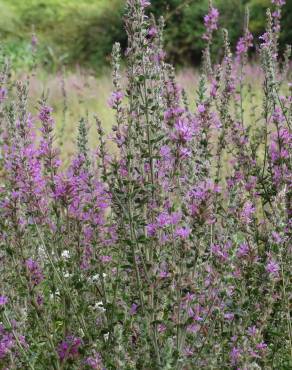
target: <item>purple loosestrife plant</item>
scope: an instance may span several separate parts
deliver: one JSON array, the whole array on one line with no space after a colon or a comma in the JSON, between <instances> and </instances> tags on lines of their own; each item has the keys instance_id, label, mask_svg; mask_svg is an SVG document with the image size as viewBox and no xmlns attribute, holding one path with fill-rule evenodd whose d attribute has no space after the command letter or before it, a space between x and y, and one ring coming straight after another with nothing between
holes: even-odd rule
<instances>
[{"instance_id":1,"label":"purple loosestrife plant","mask_svg":"<svg viewBox=\"0 0 292 370\"><path fill-rule=\"evenodd\" d=\"M292 104L289 63L289 46L282 57L278 48L281 14L285 1L272 1L273 11L267 11L267 31L256 41L249 30L249 14L247 9L242 35L232 55L227 30L223 30L223 58L215 64L211 59L213 32L219 31L219 13L210 0L208 13L203 20L206 30L203 37L206 43L204 63L194 98L195 108L188 101L188 97L176 80L174 68L168 63L163 47L163 18L157 21L148 14L152 2L144 0L127 0L125 25L128 36L128 46L125 53L125 71L120 68L122 55L120 44L115 44L112 51L113 91L108 101L116 120L109 137L105 136L102 122L94 115L99 143L97 148L90 148L88 137L91 114L79 120L76 150L67 166L61 164L52 107L43 93L36 115L28 111L29 87L27 81L10 84L8 63L1 65L0 82L1 143L0 234L0 268L1 276L0 317L0 366L9 369L54 369L58 370L91 369L287 369L292 367L291 284L291 138ZM248 63L248 51L259 40L261 71L257 82Z\"/></svg>"}]
</instances>

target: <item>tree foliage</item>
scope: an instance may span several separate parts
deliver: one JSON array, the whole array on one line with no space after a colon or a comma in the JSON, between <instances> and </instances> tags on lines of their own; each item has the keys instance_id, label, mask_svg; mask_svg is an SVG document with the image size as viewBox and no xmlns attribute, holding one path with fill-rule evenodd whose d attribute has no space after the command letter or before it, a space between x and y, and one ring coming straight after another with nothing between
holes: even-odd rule
<instances>
[{"instance_id":1,"label":"tree foliage","mask_svg":"<svg viewBox=\"0 0 292 370\"><path fill-rule=\"evenodd\" d=\"M122 17L125 5L125 0L98 1L80 0L66 0L61 2L56 0L29 0L19 1L0 0L0 7L2 15L0 22L0 36L15 59L21 66L29 62L28 50L30 41L30 34L34 26L40 40L39 51L42 62L51 66L65 61L69 64L81 63L88 66L99 67L107 63L113 42L119 41L121 45L125 47L126 33L123 26ZM208 0L152 0L151 12L157 17L163 15L166 19L165 42L166 48L170 61L181 65L186 64L196 65L200 62L203 45L203 18L208 9ZM250 27L257 39L264 32L265 16L265 9L272 5L269 0L214 0L214 5L220 10L220 27L228 29L232 47L243 33L243 20L246 5L250 10ZM281 36L280 40L282 50L286 43L291 43L292 37L292 31L290 26L292 22L292 2L288 1L283 10L283 23L285 31ZM222 37L222 32L217 32L214 39L213 54L220 57Z\"/></svg>"}]
</instances>

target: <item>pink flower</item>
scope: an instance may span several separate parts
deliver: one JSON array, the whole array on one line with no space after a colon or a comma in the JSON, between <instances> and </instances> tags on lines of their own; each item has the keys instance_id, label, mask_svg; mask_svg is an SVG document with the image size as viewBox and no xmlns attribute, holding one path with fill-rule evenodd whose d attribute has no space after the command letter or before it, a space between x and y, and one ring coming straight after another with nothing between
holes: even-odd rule
<instances>
[{"instance_id":1,"label":"pink flower","mask_svg":"<svg viewBox=\"0 0 292 370\"><path fill-rule=\"evenodd\" d=\"M39 285L44 278L43 274L37 262L32 259L27 259L29 260L26 260L25 264L27 268L30 282L32 286L36 286Z\"/></svg>"},{"instance_id":2,"label":"pink flower","mask_svg":"<svg viewBox=\"0 0 292 370\"><path fill-rule=\"evenodd\" d=\"M248 224L251 223L253 214L255 213L255 208L251 201L246 201L244 205L241 213L241 217L243 221L244 222Z\"/></svg>"},{"instance_id":3,"label":"pink flower","mask_svg":"<svg viewBox=\"0 0 292 370\"><path fill-rule=\"evenodd\" d=\"M116 108L116 106L120 104L124 96L124 95L121 91L117 91L112 93L110 99L109 97L108 103L111 108Z\"/></svg>"},{"instance_id":4,"label":"pink flower","mask_svg":"<svg viewBox=\"0 0 292 370\"><path fill-rule=\"evenodd\" d=\"M219 11L215 8L211 7L209 10L209 12L204 18L204 24L206 28L206 32L203 36L203 39L210 40L212 36L213 31L218 29L218 25Z\"/></svg>"},{"instance_id":5,"label":"pink flower","mask_svg":"<svg viewBox=\"0 0 292 370\"><path fill-rule=\"evenodd\" d=\"M278 233L274 231L272 232L272 236L274 240L277 244L281 244L283 241L283 240L279 234L280 233Z\"/></svg>"},{"instance_id":6,"label":"pink flower","mask_svg":"<svg viewBox=\"0 0 292 370\"><path fill-rule=\"evenodd\" d=\"M147 235L150 236L154 236L156 234L157 226L156 224L148 224L146 227L147 231Z\"/></svg>"},{"instance_id":7,"label":"pink flower","mask_svg":"<svg viewBox=\"0 0 292 370\"><path fill-rule=\"evenodd\" d=\"M277 6L281 7L285 5L286 4L286 0L271 0L271 2Z\"/></svg>"},{"instance_id":8,"label":"pink flower","mask_svg":"<svg viewBox=\"0 0 292 370\"><path fill-rule=\"evenodd\" d=\"M151 27L148 32L148 36L151 36L149 37L154 38L158 33L158 31L156 27Z\"/></svg>"},{"instance_id":9,"label":"pink flower","mask_svg":"<svg viewBox=\"0 0 292 370\"><path fill-rule=\"evenodd\" d=\"M3 295L1 295L0 298L0 306L3 306L7 304L8 302L8 297Z\"/></svg>"},{"instance_id":10,"label":"pink flower","mask_svg":"<svg viewBox=\"0 0 292 370\"><path fill-rule=\"evenodd\" d=\"M53 108L50 107L45 105L42 105L41 109L38 116L41 121L47 123L53 123L53 117L52 119L51 115L53 111Z\"/></svg>"},{"instance_id":11,"label":"pink flower","mask_svg":"<svg viewBox=\"0 0 292 370\"><path fill-rule=\"evenodd\" d=\"M259 351L263 351L267 349L267 344L263 342L261 342L256 345L256 349L261 350Z\"/></svg>"},{"instance_id":12,"label":"pink flower","mask_svg":"<svg viewBox=\"0 0 292 370\"><path fill-rule=\"evenodd\" d=\"M100 354L94 351L93 356L87 358L86 363L89 367L95 370L102 370L104 369L102 361L102 358Z\"/></svg>"},{"instance_id":13,"label":"pink flower","mask_svg":"<svg viewBox=\"0 0 292 370\"><path fill-rule=\"evenodd\" d=\"M167 160L171 159L171 150L169 146L165 145L160 148L160 154L163 159Z\"/></svg>"},{"instance_id":14,"label":"pink flower","mask_svg":"<svg viewBox=\"0 0 292 370\"><path fill-rule=\"evenodd\" d=\"M178 212L173 212L170 217L170 221L172 225L177 225L178 223L182 218L182 214L179 210Z\"/></svg>"},{"instance_id":15,"label":"pink flower","mask_svg":"<svg viewBox=\"0 0 292 370\"><path fill-rule=\"evenodd\" d=\"M166 331L166 326L163 324L158 324L157 328L158 332L158 333L162 333Z\"/></svg>"},{"instance_id":16,"label":"pink flower","mask_svg":"<svg viewBox=\"0 0 292 370\"><path fill-rule=\"evenodd\" d=\"M242 351L242 350L236 347L233 347L230 353L230 357L231 363L233 366L237 364L240 358Z\"/></svg>"},{"instance_id":17,"label":"pink flower","mask_svg":"<svg viewBox=\"0 0 292 370\"><path fill-rule=\"evenodd\" d=\"M161 228L166 227L164 226L169 226L170 224L170 220L171 222L169 214L165 212L162 212L162 213L158 215L156 219L157 223L157 226Z\"/></svg>"},{"instance_id":18,"label":"pink flower","mask_svg":"<svg viewBox=\"0 0 292 370\"><path fill-rule=\"evenodd\" d=\"M76 358L79 354L79 349L82 343L81 339L72 335L68 336L67 336L65 340L64 340L60 343L59 344L57 348L57 352L61 361L65 361L68 359L72 359Z\"/></svg>"},{"instance_id":19,"label":"pink flower","mask_svg":"<svg viewBox=\"0 0 292 370\"><path fill-rule=\"evenodd\" d=\"M36 300L37 304L40 306L42 306L44 302L44 297L42 295L38 294Z\"/></svg>"},{"instance_id":20,"label":"pink flower","mask_svg":"<svg viewBox=\"0 0 292 370\"><path fill-rule=\"evenodd\" d=\"M100 256L100 261L103 263L108 263L112 261L112 257L110 256L105 256L107 255L103 256Z\"/></svg>"},{"instance_id":21,"label":"pink flower","mask_svg":"<svg viewBox=\"0 0 292 370\"><path fill-rule=\"evenodd\" d=\"M206 109L204 105L205 104L199 104L198 107L198 112L200 113L204 113Z\"/></svg>"},{"instance_id":22,"label":"pink flower","mask_svg":"<svg viewBox=\"0 0 292 370\"><path fill-rule=\"evenodd\" d=\"M185 159L190 158L192 153L190 149L189 148L181 147L179 150L179 155L180 159Z\"/></svg>"},{"instance_id":23,"label":"pink flower","mask_svg":"<svg viewBox=\"0 0 292 370\"><path fill-rule=\"evenodd\" d=\"M175 140L181 143L185 143L191 141L193 137L193 132L191 128L186 120L179 119L175 125L175 127L174 125L175 131L173 137Z\"/></svg>"},{"instance_id":24,"label":"pink flower","mask_svg":"<svg viewBox=\"0 0 292 370\"><path fill-rule=\"evenodd\" d=\"M273 259L271 258L266 266L266 272L272 277L278 277L280 268L278 263Z\"/></svg>"},{"instance_id":25,"label":"pink flower","mask_svg":"<svg viewBox=\"0 0 292 370\"><path fill-rule=\"evenodd\" d=\"M191 333L195 333L199 332L199 331L201 327L201 326L195 323L188 325L187 328L187 332Z\"/></svg>"},{"instance_id":26,"label":"pink flower","mask_svg":"<svg viewBox=\"0 0 292 370\"><path fill-rule=\"evenodd\" d=\"M0 103L2 102L6 99L7 95L7 89L2 87L0 89Z\"/></svg>"},{"instance_id":27,"label":"pink flower","mask_svg":"<svg viewBox=\"0 0 292 370\"><path fill-rule=\"evenodd\" d=\"M234 318L234 314L232 313L226 313L225 315L224 313L224 318L228 321L232 321Z\"/></svg>"},{"instance_id":28,"label":"pink flower","mask_svg":"<svg viewBox=\"0 0 292 370\"><path fill-rule=\"evenodd\" d=\"M241 244L240 244L239 248L237 252L237 257L241 258L247 256L249 253L249 246L246 242Z\"/></svg>"},{"instance_id":29,"label":"pink flower","mask_svg":"<svg viewBox=\"0 0 292 370\"><path fill-rule=\"evenodd\" d=\"M183 352L186 357L192 357L194 354L194 350L190 349L192 348L188 346L184 348Z\"/></svg>"},{"instance_id":30,"label":"pink flower","mask_svg":"<svg viewBox=\"0 0 292 370\"><path fill-rule=\"evenodd\" d=\"M176 236L182 239L187 239L189 236L191 232L191 229L187 227L181 227L177 229L176 228L175 235Z\"/></svg>"},{"instance_id":31,"label":"pink flower","mask_svg":"<svg viewBox=\"0 0 292 370\"><path fill-rule=\"evenodd\" d=\"M213 244L211 248L212 253L217 257L218 257L221 262L226 262L228 260L228 256L227 249L226 250L225 246L221 246L217 244Z\"/></svg>"},{"instance_id":32,"label":"pink flower","mask_svg":"<svg viewBox=\"0 0 292 370\"><path fill-rule=\"evenodd\" d=\"M256 333L257 335L257 330L256 326L251 326L253 327L248 327L248 335L252 337L255 337Z\"/></svg>"},{"instance_id":33,"label":"pink flower","mask_svg":"<svg viewBox=\"0 0 292 370\"><path fill-rule=\"evenodd\" d=\"M159 273L159 277L161 278L165 278L169 277L170 274L166 271L162 271Z\"/></svg>"},{"instance_id":34,"label":"pink flower","mask_svg":"<svg viewBox=\"0 0 292 370\"><path fill-rule=\"evenodd\" d=\"M243 54L246 54L249 48L251 48L253 45L253 35L248 31L245 36L240 38L237 44L236 49L236 53L237 57L239 57Z\"/></svg>"},{"instance_id":35,"label":"pink flower","mask_svg":"<svg viewBox=\"0 0 292 370\"><path fill-rule=\"evenodd\" d=\"M266 48L267 48L271 45L272 41L269 33L267 32L265 33L261 36L258 38L263 41L262 46Z\"/></svg>"},{"instance_id":36,"label":"pink flower","mask_svg":"<svg viewBox=\"0 0 292 370\"><path fill-rule=\"evenodd\" d=\"M137 313L138 305L139 304L133 303L130 310L130 315L135 315Z\"/></svg>"},{"instance_id":37,"label":"pink flower","mask_svg":"<svg viewBox=\"0 0 292 370\"><path fill-rule=\"evenodd\" d=\"M141 7L144 8L145 8L151 5L151 2L148 0L140 0Z\"/></svg>"}]
</instances>

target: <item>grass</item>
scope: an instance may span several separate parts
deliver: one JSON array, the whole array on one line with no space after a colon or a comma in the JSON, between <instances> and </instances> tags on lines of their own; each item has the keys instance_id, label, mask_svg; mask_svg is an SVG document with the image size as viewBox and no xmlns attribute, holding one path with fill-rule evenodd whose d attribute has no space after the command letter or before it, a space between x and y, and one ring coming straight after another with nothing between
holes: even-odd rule
<instances>
[{"instance_id":1,"label":"grass","mask_svg":"<svg viewBox=\"0 0 292 370\"><path fill-rule=\"evenodd\" d=\"M6 51L13 61L14 68L23 71L32 64L32 58L30 50L31 34L36 32L38 40L38 58L40 63L50 71L55 71L65 63L75 66L80 61L95 68L103 66L110 51L113 42L112 37L116 37L115 26L120 34L120 22L117 27L114 21L119 18L119 10L123 5L122 0L97 0L93 1L87 0L50 0L46 1L38 0L0 0L0 40ZM112 14L112 18L107 15Z\"/></svg>"},{"instance_id":2,"label":"grass","mask_svg":"<svg viewBox=\"0 0 292 370\"><path fill-rule=\"evenodd\" d=\"M75 146L76 131L81 117L88 117L90 129L89 137L91 146L95 145L97 136L93 117L95 113L102 121L106 132L109 132L114 120L114 116L107 104L107 101L112 89L110 75L109 73L97 78L89 73L81 70L77 70L73 73L71 72L65 75L65 79L61 73L53 76L42 71L38 71L36 75L31 78L30 83L30 107L33 113L37 114L37 107L31 103L40 99L44 93L47 98L49 104L53 107L57 130L57 139L60 141L58 137L64 129L62 153L66 153L63 157L64 161L73 154ZM65 88L65 96L64 94L63 85ZM65 121L64 118L64 111L65 113Z\"/></svg>"},{"instance_id":3,"label":"grass","mask_svg":"<svg viewBox=\"0 0 292 370\"><path fill-rule=\"evenodd\" d=\"M41 98L43 94L47 97L49 105L53 107L57 130L56 137L58 143L63 142L62 154L65 165L74 152L78 123L81 117L87 117L89 126L89 137L91 149L97 144L97 136L95 124L94 115L97 115L102 122L103 128L108 135L115 120L114 114L107 102L112 91L111 73L109 70L100 76L96 76L90 71L77 68L72 72L53 74L49 74L42 69L37 70L35 74L30 78L30 108L34 114L37 114L37 107L31 102L35 102ZM183 86L187 94L191 109L195 109L198 84L199 71L195 69L190 68L181 70L177 72L177 79L180 86ZM256 94L250 99L245 99L244 108L245 123L249 124L249 119L252 112L252 107L256 109L258 114L261 108L260 104L261 90L260 86L261 82L259 68L258 66L248 66L249 69L248 74L252 76L249 83L257 85ZM19 75L14 78L16 79L24 77ZM60 138L62 131L64 140ZM65 88L65 97L64 94L63 85ZM227 159L226 161L226 167L228 167Z\"/></svg>"}]
</instances>

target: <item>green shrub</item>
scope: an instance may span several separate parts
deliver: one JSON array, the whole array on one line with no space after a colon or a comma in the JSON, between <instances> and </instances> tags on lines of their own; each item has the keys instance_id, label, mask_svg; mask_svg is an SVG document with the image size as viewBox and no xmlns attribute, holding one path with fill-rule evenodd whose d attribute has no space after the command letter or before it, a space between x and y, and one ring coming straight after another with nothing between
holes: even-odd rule
<instances>
[{"instance_id":1,"label":"green shrub","mask_svg":"<svg viewBox=\"0 0 292 370\"><path fill-rule=\"evenodd\" d=\"M40 61L52 69L58 68L65 62L71 65L78 63L88 67L99 68L107 63L113 42L118 41L125 47L126 34L121 20L125 5L125 0L98 0L94 1L86 0L16 0L12 2L8 0L0 0L0 9L2 16L0 22L0 37L8 44L7 48L11 51L16 64L23 67L28 63L30 58L27 52L33 25L40 41ZM208 9L208 0L193 1L185 0L152 0L151 10L157 18L163 14L166 19L165 42L168 55L171 62L182 65L199 63L203 46L202 36L204 29L202 20ZM228 29L231 43L234 47L243 30L243 18L245 6L249 5L251 18L250 27L257 41L259 35L264 32L265 16L265 9L271 5L270 0L213 0L215 6L220 10L220 26ZM281 48L292 40L292 31L290 26L292 22L292 2L288 1L283 10L283 25L287 30L281 36ZM213 55L220 59L222 32L217 32L214 42Z\"/></svg>"},{"instance_id":2,"label":"green shrub","mask_svg":"<svg viewBox=\"0 0 292 370\"><path fill-rule=\"evenodd\" d=\"M100 67L109 61L113 43L117 41L121 43L122 47L125 47L126 43L126 34L123 27L123 22L124 4L119 0L115 0L111 6L104 9L102 13L98 10L92 13L80 14L80 22L76 19L77 32L73 37L74 46L70 53L70 59L72 62L77 60L79 62L86 65ZM71 15L72 19L76 17L76 13L73 11Z\"/></svg>"},{"instance_id":3,"label":"green shrub","mask_svg":"<svg viewBox=\"0 0 292 370\"><path fill-rule=\"evenodd\" d=\"M204 0L197 2L185 2L186 6L181 0L152 0L152 8L156 16L161 15L167 8L167 25L165 39L166 37L166 47L171 57L172 61L182 64L196 64L200 61L202 49L204 44L202 37L204 30L203 19L208 10L208 0ZM214 2L220 13L220 20L221 26L229 29L231 43L234 44L242 32L243 26L242 22L244 11L244 5L247 1L229 0L219 0ZM215 39L214 54L217 54L222 40L222 35L219 31Z\"/></svg>"}]
</instances>

